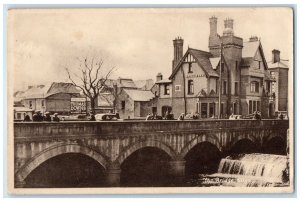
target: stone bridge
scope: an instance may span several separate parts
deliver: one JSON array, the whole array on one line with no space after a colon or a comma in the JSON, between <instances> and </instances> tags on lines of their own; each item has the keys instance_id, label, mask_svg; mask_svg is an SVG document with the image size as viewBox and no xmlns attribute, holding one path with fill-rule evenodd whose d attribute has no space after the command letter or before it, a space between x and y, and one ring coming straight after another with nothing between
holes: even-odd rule
<instances>
[{"instance_id":1,"label":"stone bridge","mask_svg":"<svg viewBox=\"0 0 300 202\"><path fill-rule=\"evenodd\" d=\"M189 121L129 121L107 122L62 122L58 123L48 122L34 123L36 122L24 123L14 123L14 157L15 187L23 187L26 182L26 177L34 170L44 162L52 158L63 154L72 153L77 153L85 155L93 159L97 162L104 168L107 186L119 186L120 182L121 164L134 152L147 147L157 148L169 156L170 160L169 174L178 178L185 176L185 157L196 145L206 142L217 148L222 154L227 155L231 153L233 147L241 141L246 140L251 142L258 148L257 152L268 153L264 148L273 138L279 138L286 146L287 130L289 125L287 120L263 120L259 121L253 120L191 120Z\"/></svg>"}]
</instances>

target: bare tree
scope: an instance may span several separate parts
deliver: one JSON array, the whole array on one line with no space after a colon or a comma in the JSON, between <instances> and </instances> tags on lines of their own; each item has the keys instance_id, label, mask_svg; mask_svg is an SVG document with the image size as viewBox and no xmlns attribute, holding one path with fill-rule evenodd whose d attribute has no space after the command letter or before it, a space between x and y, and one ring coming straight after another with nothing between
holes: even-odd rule
<instances>
[{"instance_id":1,"label":"bare tree","mask_svg":"<svg viewBox=\"0 0 300 202\"><path fill-rule=\"evenodd\" d=\"M100 97L104 99L113 109L113 112L116 113L117 111L117 104L118 98L122 91L122 90L119 89L116 83L115 83L111 85L106 85L105 89L104 91L108 93L106 93L100 94Z\"/></svg>"},{"instance_id":2,"label":"bare tree","mask_svg":"<svg viewBox=\"0 0 300 202\"><path fill-rule=\"evenodd\" d=\"M98 60L96 62L94 58L90 59L90 60L86 57L82 59L78 58L77 59L79 62L79 67L76 68L80 71L78 75L75 71L71 72L70 68L68 67L65 68L68 75L69 79L73 84L75 86L82 90L83 94L89 98L91 103L91 110L94 114L95 113L95 109L96 101L100 93L106 86L106 82L109 78L115 69L114 67L110 68L106 73L100 72L104 69L103 64L103 60Z\"/></svg>"}]
</instances>

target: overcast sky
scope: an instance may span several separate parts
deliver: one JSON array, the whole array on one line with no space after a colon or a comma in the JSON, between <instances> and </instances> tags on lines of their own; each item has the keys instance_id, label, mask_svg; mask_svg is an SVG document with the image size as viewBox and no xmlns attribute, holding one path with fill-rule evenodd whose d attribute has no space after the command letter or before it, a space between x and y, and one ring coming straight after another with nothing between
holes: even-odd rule
<instances>
[{"instance_id":1,"label":"overcast sky","mask_svg":"<svg viewBox=\"0 0 300 202\"><path fill-rule=\"evenodd\" d=\"M255 35L260 38L267 61L271 60L271 51L278 48L281 52L281 58L292 60L293 30L292 12L288 9L269 8L251 9L204 9L122 9L56 10L15 10L9 15L8 44L8 69L14 69L13 74L15 90L32 85L47 83L54 81L68 81L64 66L75 67L77 63L75 57L95 55L99 58L103 58L105 67L118 67L112 78L125 77L136 80L149 78L154 79L157 73L161 72L165 78L170 77L173 52L173 39L180 35L184 40L184 52L190 47L208 51L209 23L209 17L214 16L218 17L218 34L223 35L224 21L227 17L234 19L234 34L247 41L250 36Z\"/></svg>"}]
</instances>

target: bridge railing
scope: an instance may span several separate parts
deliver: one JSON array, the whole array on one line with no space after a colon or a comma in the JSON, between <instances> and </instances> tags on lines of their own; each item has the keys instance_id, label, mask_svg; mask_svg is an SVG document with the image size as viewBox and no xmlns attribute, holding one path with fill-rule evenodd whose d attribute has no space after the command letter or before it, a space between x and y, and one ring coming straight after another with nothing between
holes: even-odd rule
<instances>
[{"instance_id":1,"label":"bridge railing","mask_svg":"<svg viewBox=\"0 0 300 202\"><path fill-rule=\"evenodd\" d=\"M154 132L158 133L169 132L183 132L207 130L237 129L237 130L241 129L270 128L288 128L289 126L288 120L230 120L195 120L179 121L175 120L169 121L127 121L105 122L61 122L57 123L51 122L14 122L14 137L18 138L59 136L73 136L106 135L139 134Z\"/></svg>"}]
</instances>

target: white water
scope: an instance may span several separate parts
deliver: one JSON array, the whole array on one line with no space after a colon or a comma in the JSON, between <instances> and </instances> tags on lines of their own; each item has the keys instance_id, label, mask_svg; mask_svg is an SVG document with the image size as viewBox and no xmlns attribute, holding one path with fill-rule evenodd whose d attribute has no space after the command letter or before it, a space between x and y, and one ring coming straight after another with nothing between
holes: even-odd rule
<instances>
[{"instance_id":1,"label":"white water","mask_svg":"<svg viewBox=\"0 0 300 202\"><path fill-rule=\"evenodd\" d=\"M282 179L284 171L287 165L287 160L286 156L278 155L262 154L242 154L236 157L227 157L221 160L218 169L218 173L206 176L208 184L211 182L220 186L247 186L251 187L264 186L279 186L284 183L282 183Z\"/></svg>"}]
</instances>

